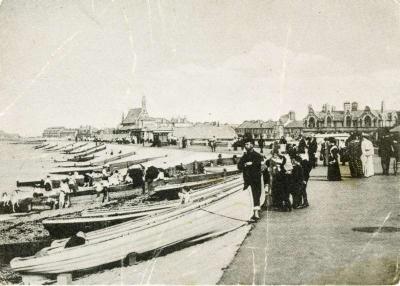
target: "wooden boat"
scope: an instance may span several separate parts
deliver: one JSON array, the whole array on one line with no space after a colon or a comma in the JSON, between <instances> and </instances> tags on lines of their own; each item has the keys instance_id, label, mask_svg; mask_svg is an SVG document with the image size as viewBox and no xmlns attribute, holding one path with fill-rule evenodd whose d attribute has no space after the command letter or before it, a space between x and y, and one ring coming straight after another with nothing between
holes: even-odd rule
<instances>
[{"instance_id":1,"label":"wooden boat","mask_svg":"<svg viewBox=\"0 0 400 286\"><path fill-rule=\"evenodd\" d=\"M111 210L107 208L84 211L80 217L76 217L65 216L43 220L44 227L49 231L50 235L57 238L70 236L80 231L90 231L102 228L147 215L153 211L157 211L173 207L177 207L180 203L179 199L160 203L152 203L139 206L127 206L121 207L115 210ZM185 188L195 188L206 187L223 182L224 178L218 178L220 179L205 180L205 181L166 185L155 189L153 192L166 192L179 190ZM126 189L121 188L121 185L110 187L110 193L115 192L119 192L130 189L133 191L134 187L132 184L126 185ZM194 190L192 193L192 199L198 199L201 192ZM79 191L73 194L76 196L83 195L83 191ZM141 188L137 188L136 191L135 196L141 193ZM95 190L90 190L92 194L96 194Z\"/></svg>"},{"instance_id":2,"label":"wooden boat","mask_svg":"<svg viewBox=\"0 0 400 286\"><path fill-rule=\"evenodd\" d=\"M29 187L40 188L44 188L44 180L26 181L18 181L17 179L16 183L17 187Z\"/></svg>"},{"instance_id":3,"label":"wooden boat","mask_svg":"<svg viewBox=\"0 0 400 286\"><path fill-rule=\"evenodd\" d=\"M65 149L68 148L68 147L73 145L75 143L72 143L67 145L61 146L60 147L50 150L53 151L60 151Z\"/></svg>"},{"instance_id":4,"label":"wooden boat","mask_svg":"<svg viewBox=\"0 0 400 286\"><path fill-rule=\"evenodd\" d=\"M50 150L58 146L59 145L55 144L44 148L43 150L47 150L45 151Z\"/></svg>"},{"instance_id":5,"label":"wooden boat","mask_svg":"<svg viewBox=\"0 0 400 286\"><path fill-rule=\"evenodd\" d=\"M34 149L40 149L46 147L50 145L48 142L47 144L43 144L35 146L34 145Z\"/></svg>"},{"instance_id":6,"label":"wooden boat","mask_svg":"<svg viewBox=\"0 0 400 286\"><path fill-rule=\"evenodd\" d=\"M75 158L76 158L86 157L92 154L94 154L102 151L106 149L106 145L100 145L102 146L97 146L97 148L92 149L87 151L87 152L82 153L74 157Z\"/></svg>"},{"instance_id":7,"label":"wooden boat","mask_svg":"<svg viewBox=\"0 0 400 286\"><path fill-rule=\"evenodd\" d=\"M30 275L35 274L42 275L68 273L89 269L125 259L128 255L135 253L140 254L184 242L196 241L220 235L238 228L248 223L252 212L251 192L243 190L243 180L239 179L232 182L221 184L217 193L201 201L163 212L136 220L123 223L100 230L87 233L87 241L84 245L68 248L63 248L67 240L57 241L47 248L41 250L37 255L23 258L14 258L9 264L14 271Z\"/></svg>"},{"instance_id":8,"label":"wooden boat","mask_svg":"<svg viewBox=\"0 0 400 286\"><path fill-rule=\"evenodd\" d=\"M152 157L134 160L128 161L118 162L110 164L110 169L113 170L117 170L130 167L131 166L143 163L160 158L164 157L166 156L158 156L156 157ZM102 166L92 166L94 167L74 168L68 168L67 170L53 171L49 173L52 174L59 174L64 175L68 174L72 172L78 172L79 174L83 174L92 172L92 171L96 172L100 172L102 170Z\"/></svg>"},{"instance_id":9,"label":"wooden boat","mask_svg":"<svg viewBox=\"0 0 400 286\"><path fill-rule=\"evenodd\" d=\"M72 154L77 155L88 155L90 151L96 150L104 150L106 149L106 145L104 144L100 144L102 145L94 146L90 147L83 150L73 151L68 154ZM99 151L95 151L97 152Z\"/></svg>"},{"instance_id":10,"label":"wooden boat","mask_svg":"<svg viewBox=\"0 0 400 286\"><path fill-rule=\"evenodd\" d=\"M79 156L69 159L67 159L68 162L72 161L73 162L84 162L89 161L94 159L94 155L90 156Z\"/></svg>"},{"instance_id":11,"label":"wooden boat","mask_svg":"<svg viewBox=\"0 0 400 286\"><path fill-rule=\"evenodd\" d=\"M79 144L77 145L67 149L63 151L63 153L67 154L71 154L69 153L71 152L85 146L89 144L89 142L85 142L87 143Z\"/></svg>"},{"instance_id":12,"label":"wooden boat","mask_svg":"<svg viewBox=\"0 0 400 286\"><path fill-rule=\"evenodd\" d=\"M205 167L205 171L208 173L219 173L224 171L224 170L228 172L229 171L233 171L238 170L237 165L223 165L221 166Z\"/></svg>"},{"instance_id":13,"label":"wooden boat","mask_svg":"<svg viewBox=\"0 0 400 286\"><path fill-rule=\"evenodd\" d=\"M112 157L107 159L95 162L93 162L93 165L96 166L101 166L111 162L119 160L125 158L135 155L136 155L136 152L134 151L130 152L127 153L123 154L122 154L115 156Z\"/></svg>"},{"instance_id":14,"label":"wooden boat","mask_svg":"<svg viewBox=\"0 0 400 286\"><path fill-rule=\"evenodd\" d=\"M146 207L134 207L109 211L93 211L85 215L85 213L78 217L64 216L60 218L53 218L45 219L42 223L46 230L48 230L51 236L55 238L65 238L77 233L79 231L83 231L85 232L92 231L118 224L127 221L150 215L154 215L155 213L180 206L180 202L175 201L171 203L150 205Z\"/></svg>"},{"instance_id":15,"label":"wooden boat","mask_svg":"<svg viewBox=\"0 0 400 286\"><path fill-rule=\"evenodd\" d=\"M128 157L135 155L136 155L136 152L132 151L134 152L130 152L112 157L107 159L94 162L92 162L89 164L85 164L75 165L77 164L71 165L60 165L57 167L70 168L74 168L78 167L82 168L89 167L98 166L102 166L108 163L122 159Z\"/></svg>"}]
</instances>

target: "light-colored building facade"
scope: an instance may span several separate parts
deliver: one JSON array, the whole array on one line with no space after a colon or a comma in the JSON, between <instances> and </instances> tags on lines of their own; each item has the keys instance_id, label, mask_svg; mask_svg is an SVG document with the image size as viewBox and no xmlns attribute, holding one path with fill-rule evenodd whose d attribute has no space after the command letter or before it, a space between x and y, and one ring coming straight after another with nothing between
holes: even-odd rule
<instances>
[{"instance_id":1,"label":"light-colored building facade","mask_svg":"<svg viewBox=\"0 0 400 286\"><path fill-rule=\"evenodd\" d=\"M268 121L256 120L248 120L239 125L236 129L237 134L243 136L250 136L255 139L261 139L259 138L269 139L273 139L274 137L274 132L276 132L276 125L277 125L276 121L271 121L273 120Z\"/></svg>"},{"instance_id":2,"label":"light-colored building facade","mask_svg":"<svg viewBox=\"0 0 400 286\"><path fill-rule=\"evenodd\" d=\"M286 137L291 136L289 137L297 138L302 132L304 127L303 125L303 121L296 120L296 116L294 111L289 111L288 113L281 116L277 121L269 120L270 121L255 120L245 121L236 128L237 133L242 136L250 136L255 139L261 139L259 138L270 139L277 139L283 136Z\"/></svg>"},{"instance_id":3,"label":"light-colored building facade","mask_svg":"<svg viewBox=\"0 0 400 286\"><path fill-rule=\"evenodd\" d=\"M64 138L75 139L76 136L78 132L77 129L70 128L66 128L61 126L56 126L58 127L50 127L45 129L42 134L42 137L47 138Z\"/></svg>"},{"instance_id":4,"label":"light-colored building facade","mask_svg":"<svg viewBox=\"0 0 400 286\"><path fill-rule=\"evenodd\" d=\"M146 100L143 96L141 107L137 108L130 109L127 115L122 117L122 123L117 127L116 133L121 134L126 134L130 139L136 143L139 143L143 141L155 141L153 140L158 139L163 143L167 141L171 135L173 130L171 123L169 120L162 118L158 118L150 117L147 111Z\"/></svg>"},{"instance_id":5,"label":"light-colored building facade","mask_svg":"<svg viewBox=\"0 0 400 286\"><path fill-rule=\"evenodd\" d=\"M386 110L383 101L380 109L374 110L367 106L360 110L357 102L345 102L343 105L343 110L336 110L336 108L327 104L324 104L321 111L315 112L311 105L308 108L308 115L303 119L304 132L309 133L340 133L344 132L348 133L357 131L367 133L371 133L377 131L378 128L395 126L399 116L395 110Z\"/></svg>"}]
</instances>

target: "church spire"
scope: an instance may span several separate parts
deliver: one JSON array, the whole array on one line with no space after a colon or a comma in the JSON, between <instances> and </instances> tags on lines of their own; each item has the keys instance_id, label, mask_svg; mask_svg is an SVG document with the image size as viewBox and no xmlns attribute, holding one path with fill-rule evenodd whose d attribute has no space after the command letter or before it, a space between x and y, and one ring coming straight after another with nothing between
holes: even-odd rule
<instances>
[{"instance_id":1,"label":"church spire","mask_svg":"<svg viewBox=\"0 0 400 286\"><path fill-rule=\"evenodd\" d=\"M147 112L146 99L146 98L144 95L142 98L142 110L145 112Z\"/></svg>"}]
</instances>

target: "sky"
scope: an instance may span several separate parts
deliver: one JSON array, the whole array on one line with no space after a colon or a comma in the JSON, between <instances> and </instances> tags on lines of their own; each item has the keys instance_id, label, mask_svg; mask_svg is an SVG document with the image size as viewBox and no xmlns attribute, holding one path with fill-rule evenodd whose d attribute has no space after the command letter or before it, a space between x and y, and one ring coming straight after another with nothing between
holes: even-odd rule
<instances>
[{"instance_id":1,"label":"sky","mask_svg":"<svg viewBox=\"0 0 400 286\"><path fill-rule=\"evenodd\" d=\"M341 109L344 101L358 101L362 109L366 105L378 110L383 99L387 108L400 110L400 0L348 0L291 1L281 0L107 0L64 1L48 0L24 1L0 0L0 130L28 136L38 135L48 126L76 127L89 124L99 128L116 127L129 109L140 106L142 96L146 96L149 116L167 118L186 115L190 121L215 121L237 123L247 120L262 120L275 119L293 109L298 119L303 119L309 103L318 111L325 102Z\"/></svg>"}]
</instances>

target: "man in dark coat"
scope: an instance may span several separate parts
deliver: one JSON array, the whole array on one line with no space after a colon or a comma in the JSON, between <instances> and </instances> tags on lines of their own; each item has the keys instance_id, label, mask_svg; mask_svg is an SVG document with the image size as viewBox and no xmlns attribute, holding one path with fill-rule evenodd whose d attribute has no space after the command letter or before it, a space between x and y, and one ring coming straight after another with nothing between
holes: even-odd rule
<instances>
[{"instance_id":1,"label":"man in dark coat","mask_svg":"<svg viewBox=\"0 0 400 286\"><path fill-rule=\"evenodd\" d=\"M306 146L307 148L306 142L303 136L300 133L299 138L299 142L297 150L299 154L303 154L306 153Z\"/></svg>"},{"instance_id":2,"label":"man in dark coat","mask_svg":"<svg viewBox=\"0 0 400 286\"><path fill-rule=\"evenodd\" d=\"M383 135L379 143L379 147L378 151L379 155L381 158L381 164L383 172L383 175L389 175L390 159L392 155L394 150L393 145L393 141L388 131L386 131Z\"/></svg>"},{"instance_id":3,"label":"man in dark coat","mask_svg":"<svg viewBox=\"0 0 400 286\"><path fill-rule=\"evenodd\" d=\"M318 147L318 145L315 137L314 135L310 141L308 150L309 160L312 168L315 168L317 163L316 157L315 153L316 154Z\"/></svg>"},{"instance_id":4,"label":"man in dark coat","mask_svg":"<svg viewBox=\"0 0 400 286\"><path fill-rule=\"evenodd\" d=\"M253 219L259 219L260 202L261 192L261 166L263 159L261 155L254 150L254 144L252 139L249 138L244 140L246 151L241 158L238 164L238 169L243 172L244 185L244 189L247 189L249 185L251 188L253 199L254 212Z\"/></svg>"},{"instance_id":5,"label":"man in dark coat","mask_svg":"<svg viewBox=\"0 0 400 286\"><path fill-rule=\"evenodd\" d=\"M263 153L264 143L264 139L262 137L258 140L258 144L260 149L260 153Z\"/></svg>"},{"instance_id":6,"label":"man in dark coat","mask_svg":"<svg viewBox=\"0 0 400 286\"><path fill-rule=\"evenodd\" d=\"M301 165L303 169L303 174L304 182L301 194L302 198L302 207L308 207L309 205L307 195L307 191L306 191L308 183L310 177L310 173L313 167L310 162L310 161L304 158L302 158Z\"/></svg>"}]
</instances>

